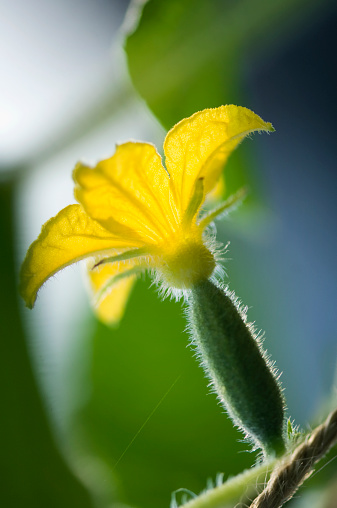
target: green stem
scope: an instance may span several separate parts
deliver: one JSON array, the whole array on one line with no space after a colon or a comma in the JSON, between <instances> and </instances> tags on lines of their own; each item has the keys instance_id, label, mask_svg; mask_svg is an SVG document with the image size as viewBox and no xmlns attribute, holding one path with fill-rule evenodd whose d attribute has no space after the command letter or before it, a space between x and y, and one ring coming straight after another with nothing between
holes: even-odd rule
<instances>
[{"instance_id":1,"label":"green stem","mask_svg":"<svg viewBox=\"0 0 337 508\"><path fill-rule=\"evenodd\" d=\"M212 489L202 493L197 497L189 501L182 506L185 508L223 508L236 502L240 499L244 502L243 496L248 500L254 498L257 494L257 486L265 483L269 475L277 463L277 459L273 459L244 472L235 477L228 480L223 484Z\"/></svg>"},{"instance_id":2,"label":"green stem","mask_svg":"<svg viewBox=\"0 0 337 508\"><path fill-rule=\"evenodd\" d=\"M207 279L192 288L192 295L188 303L188 314L192 336L192 341L195 346L203 367L217 395L234 422L254 444L256 448L262 448L265 456L280 456L286 451L283 437L284 427L284 401L281 388L274 369L268 360L251 325L246 322L246 316L239 306L234 294L222 287L218 287Z\"/></svg>"}]
</instances>

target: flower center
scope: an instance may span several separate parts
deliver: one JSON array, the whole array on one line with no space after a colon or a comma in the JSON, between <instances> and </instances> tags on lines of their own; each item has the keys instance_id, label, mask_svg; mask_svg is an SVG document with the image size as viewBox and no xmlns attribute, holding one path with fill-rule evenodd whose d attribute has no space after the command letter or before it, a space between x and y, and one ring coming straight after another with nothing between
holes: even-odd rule
<instances>
[{"instance_id":1,"label":"flower center","mask_svg":"<svg viewBox=\"0 0 337 508\"><path fill-rule=\"evenodd\" d=\"M210 251L201 241L187 239L182 242L170 252L164 254L162 264L158 267L157 271L160 277L167 286L179 289L190 289L196 284L210 277L216 265L214 257Z\"/></svg>"}]
</instances>

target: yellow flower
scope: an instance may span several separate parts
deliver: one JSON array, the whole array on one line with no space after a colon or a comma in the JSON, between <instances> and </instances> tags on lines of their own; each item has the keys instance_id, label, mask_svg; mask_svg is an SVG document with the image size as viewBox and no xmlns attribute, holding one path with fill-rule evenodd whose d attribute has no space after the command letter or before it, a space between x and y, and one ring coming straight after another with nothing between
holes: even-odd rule
<instances>
[{"instance_id":1,"label":"yellow flower","mask_svg":"<svg viewBox=\"0 0 337 508\"><path fill-rule=\"evenodd\" d=\"M273 127L246 108L230 105L198 112L174 126L165 137L164 148L166 170L162 164L161 158L153 145L139 142L128 142L117 146L114 156L98 163L94 169L79 162L74 170L75 198L80 203L66 207L44 225L38 238L29 248L21 270L21 294L29 308L33 308L39 288L46 280L64 267L89 257L89 277L96 311L103 321L112 323L118 321L122 314L129 293L138 273L149 269L165 290L183 292L199 282L211 277L219 259L217 245L205 229L216 217L224 212L238 197L231 198L212 211L202 216L200 211L206 197L216 186L227 158L245 136L254 131L274 131Z\"/></svg>"}]
</instances>

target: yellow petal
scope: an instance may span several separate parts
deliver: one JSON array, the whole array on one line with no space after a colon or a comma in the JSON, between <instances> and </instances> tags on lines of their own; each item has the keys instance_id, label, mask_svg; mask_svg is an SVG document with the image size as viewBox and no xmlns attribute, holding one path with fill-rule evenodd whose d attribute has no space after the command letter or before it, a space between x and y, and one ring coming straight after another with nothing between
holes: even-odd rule
<instances>
[{"instance_id":1,"label":"yellow petal","mask_svg":"<svg viewBox=\"0 0 337 508\"><path fill-rule=\"evenodd\" d=\"M136 263L132 261L122 264L118 263L103 265L100 269L88 270L90 286L93 296L94 306L94 310L99 320L109 325L117 325L123 316L130 293L136 280L136 275L127 276L118 280L109 288L97 302L95 302L96 296L101 292L105 285L108 285L109 281L120 274L127 273Z\"/></svg>"},{"instance_id":2,"label":"yellow petal","mask_svg":"<svg viewBox=\"0 0 337 508\"><path fill-rule=\"evenodd\" d=\"M215 203L220 201L224 198L226 190L226 185L223 173L219 178L219 179L215 186L208 195L207 198L207 203Z\"/></svg>"},{"instance_id":3,"label":"yellow petal","mask_svg":"<svg viewBox=\"0 0 337 508\"><path fill-rule=\"evenodd\" d=\"M247 108L229 105L213 109L203 110L180 122L170 130L165 139L164 150L166 157L166 167L173 181L181 212L186 209L193 195L195 184L198 178L203 177L204 181L205 193L210 192L217 183L227 158L245 136L254 131L259 130L274 131L272 125L263 121L262 119Z\"/></svg>"},{"instance_id":4,"label":"yellow petal","mask_svg":"<svg viewBox=\"0 0 337 508\"><path fill-rule=\"evenodd\" d=\"M121 233L124 228L142 240L144 245L152 245L157 243L172 234L176 221L170 202L169 183L169 178L166 171L162 166L161 159L154 146L146 143L129 142L118 146L114 155L109 159L102 161L93 169L79 163L75 168L73 176L76 184L75 197L83 206L89 215L110 231Z\"/></svg>"},{"instance_id":5,"label":"yellow petal","mask_svg":"<svg viewBox=\"0 0 337 508\"><path fill-rule=\"evenodd\" d=\"M129 238L122 239L110 233L86 214L80 205L70 205L59 212L56 216L45 223L37 240L30 246L22 266L20 276L20 292L28 307L33 308L38 290L47 279L66 266L89 256L105 253L109 254L112 249L120 249L130 247Z\"/></svg>"}]
</instances>

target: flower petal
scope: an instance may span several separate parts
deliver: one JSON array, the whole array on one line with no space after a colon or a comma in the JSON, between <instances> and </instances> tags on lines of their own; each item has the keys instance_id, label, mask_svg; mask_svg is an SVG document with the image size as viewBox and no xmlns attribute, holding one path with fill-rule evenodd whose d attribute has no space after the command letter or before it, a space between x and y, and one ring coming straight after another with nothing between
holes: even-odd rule
<instances>
[{"instance_id":1,"label":"flower petal","mask_svg":"<svg viewBox=\"0 0 337 508\"><path fill-rule=\"evenodd\" d=\"M103 265L100 269L88 270L88 274L91 290L93 297L93 308L99 320L109 325L117 325L122 317L131 291L137 278L133 271L137 264L134 260L122 264L117 263ZM103 289L107 286L108 290ZM102 296L96 297L102 293ZM111 280L111 288L109 283Z\"/></svg>"},{"instance_id":2,"label":"flower petal","mask_svg":"<svg viewBox=\"0 0 337 508\"><path fill-rule=\"evenodd\" d=\"M207 109L197 113L188 118L181 121L170 130L165 139L164 150L166 157L166 167L173 181L180 208L182 212L187 208L189 202L193 195L196 182L198 178L203 177L204 181L205 193L210 192L218 181L227 158L245 136L254 131L259 130L274 131L272 125L263 121L262 119L247 108L230 105L212 109Z\"/></svg>"},{"instance_id":3,"label":"flower petal","mask_svg":"<svg viewBox=\"0 0 337 508\"><path fill-rule=\"evenodd\" d=\"M226 184L223 172L218 181L212 190L208 193L207 198L207 204L220 202L224 197L225 196L226 188Z\"/></svg>"},{"instance_id":4,"label":"flower petal","mask_svg":"<svg viewBox=\"0 0 337 508\"><path fill-rule=\"evenodd\" d=\"M176 220L170 203L169 180L168 174L162 165L161 159L154 146L146 143L130 142L118 146L114 155L109 159L99 162L94 169L90 168L79 163L75 168L73 176L76 184L75 197L83 206L89 215L111 232L120 231L125 228L133 232L141 238L144 245L153 245L171 235L176 225Z\"/></svg>"},{"instance_id":5,"label":"flower petal","mask_svg":"<svg viewBox=\"0 0 337 508\"><path fill-rule=\"evenodd\" d=\"M20 292L28 307L33 308L38 290L47 279L66 266L87 257L104 253L108 255L115 249L123 249L133 246L128 238L124 239L112 234L87 215L80 205L70 205L62 210L54 217L45 223L37 240L30 246L22 266L20 276Z\"/></svg>"}]
</instances>

